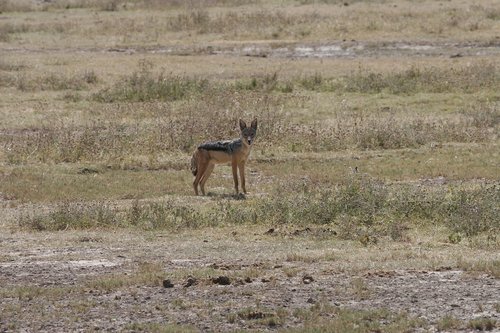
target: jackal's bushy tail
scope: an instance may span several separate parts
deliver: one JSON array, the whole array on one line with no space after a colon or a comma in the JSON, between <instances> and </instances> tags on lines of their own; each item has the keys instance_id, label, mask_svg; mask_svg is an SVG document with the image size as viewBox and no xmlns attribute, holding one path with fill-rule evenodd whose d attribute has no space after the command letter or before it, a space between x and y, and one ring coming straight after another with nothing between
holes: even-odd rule
<instances>
[{"instance_id":1,"label":"jackal's bushy tail","mask_svg":"<svg viewBox=\"0 0 500 333\"><path fill-rule=\"evenodd\" d=\"M196 176L197 174L197 157L197 151L195 151L192 156L191 161L191 170L193 175Z\"/></svg>"}]
</instances>

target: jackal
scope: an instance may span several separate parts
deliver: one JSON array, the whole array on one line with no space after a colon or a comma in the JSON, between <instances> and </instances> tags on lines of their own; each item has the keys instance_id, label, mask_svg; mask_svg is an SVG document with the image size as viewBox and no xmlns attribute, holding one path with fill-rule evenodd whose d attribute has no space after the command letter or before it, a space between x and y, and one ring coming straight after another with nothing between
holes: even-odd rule
<instances>
[{"instance_id":1,"label":"jackal","mask_svg":"<svg viewBox=\"0 0 500 333\"><path fill-rule=\"evenodd\" d=\"M253 120L250 127L247 127L246 123L240 119L239 124L241 132L240 138L232 140L206 142L198 146L193 155L191 161L191 170L195 178L193 184L195 194L198 195L198 185L200 185L201 192L205 196L205 184L212 172L216 164L231 163L236 194L239 194L238 183L237 168L239 171L241 180L242 190L246 195L245 178L245 163L250 153L251 147L256 136L257 124L257 119Z\"/></svg>"}]
</instances>

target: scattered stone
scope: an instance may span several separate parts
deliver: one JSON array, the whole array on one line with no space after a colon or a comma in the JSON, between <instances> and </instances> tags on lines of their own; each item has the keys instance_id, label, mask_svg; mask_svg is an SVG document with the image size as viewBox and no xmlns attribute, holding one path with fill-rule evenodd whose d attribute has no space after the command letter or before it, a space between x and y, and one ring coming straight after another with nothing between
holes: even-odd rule
<instances>
[{"instance_id":1,"label":"scattered stone","mask_svg":"<svg viewBox=\"0 0 500 333\"><path fill-rule=\"evenodd\" d=\"M80 170L79 169L78 174L96 174L100 172L96 169L90 168L84 168Z\"/></svg>"},{"instance_id":2,"label":"scattered stone","mask_svg":"<svg viewBox=\"0 0 500 333\"><path fill-rule=\"evenodd\" d=\"M304 275L302 279L303 283L305 284L309 284L314 281L314 278L312 276L308 275Z\"/></svg>"},{"instance_id":3,"label":"scattered stone","mask_svg":"<svg viewBox=\"0 0 500 333\"><path fill-rule=\"evenodd\" d=\"M450 266L443 266L439 267L435 270L439 272L444 271L451 271L452 269L452 267Z\"/></svg>"},{"instance_id":4,"label":"scattered stone","mask_svg":"<svg viewBox=\"0 0 500 333\"><path fill-rule=\"evenodd\" d=\"M214 284L223 285L230 285L231 283L229 277L225 276L220 276L216 278L211 279Z\"/></svg>"},{"instance_id":5,"label":"scattered stone","mask_svg":"<svg viewBox=\"0 0 500 333\"><path fill-rule=\"evenodd\" d=\"M197 284L198 283L197 279L191 276L189 276L185 284L184 285L185 288L190 287Z\"/></svg>"},{"instance_id":6,"label":"scattered stone","mask_svg":"<svg viewBox=\"0 0 500 333\"><path fill-rule=\"evenodd\" d=\"M163 279L163 287L166 288L173 288L174 286L174 285L169 279L165 279L164 281Z\"/></svg>"},{"instance_id":7,"label":"scattered stone","mask_svg":"<svg viewBox=\"0 0 500 333\"><path fill-rule=\"evenodd\" d=\"M246 277L244 280L244 282L248 283L252 283L253 281L250 277Z\"/></svg>"},{"instance_id":8,"label":"scattered stone","mask_svg":"<svg viewBox=\"0 0 500 333\"><path fill-rule=\"evenodd\" d=\"M273 234L275 231L275 229L273 228L271 228L264 233L266 234Z\"/></svg>"},{"instance_id":9,"label":"scattered stone","mask_svg":"<svg viewBox=\"0 0 500 333\"><path fill-rule=\"evenodd\" d=\"M250 320L261 319L271 317L273 316L273 313L266 313L259 311L251 311L249 312L239 313L240 318Z\"/></svg>"},{"instance_id":10,"label":"scattered stone","mask_svg":"<svg viewBox=\"0 0 500 333\"><path fill-rule=\"evenodd\" d=\"M308 298L306 302L310 304L314 304L317 302L311 297L309 298Z\"/></svg>"},{"instance_id":11,"label":"scattered stone","mask_svg":"<svg viewBox=\"0 0 500 333\"><path fill-rule=\"evenodd\" d=\"M84 242L82 243L89 242L101 242L101 239L100 238L84 236L78 239L79 242Z\"/></svg>"},{"instance_id":12,"label":"scattered stone","mask_svg":"<svg viewBox=\"0 0 500 333\"><path fill-rule=\"evenodd\" d=\"M232 283L235 286L240 286L245 285L245 281L242 279L238 279Z\"/></svg>"},{"instance_id":13,"label":"scattered stone","mask_svg":"<svg viewBox=\"0 0 500 333\"><path fill-rule=\"evenodd\" d=\"M307 227L303 229L297 229L291 234L295 236L296 236L306 233L310 233L311 231L312 230L308 227Z\"/></svg>"},{"instance_id":14,"label":"scattered stone","mask_svg":"<svg viewBox=\"0 0 500 333\"><path fill-rule=\"evenodd\" d=\"M262 277L261 282L266 283L272 281L268 278L263 278Z\"/></svg>"},{"instance_id":15,"label":"scattered stone","mask_svg":"<svg viewBox=\"0 0 500 333\"><path fill-rule=\"evenodd\" d=\"M231 268L230 266L226 265L220 265L216 263L214 263L208 266L214 269L221 270L230 270Z\"/></svg>"}]
</instances>

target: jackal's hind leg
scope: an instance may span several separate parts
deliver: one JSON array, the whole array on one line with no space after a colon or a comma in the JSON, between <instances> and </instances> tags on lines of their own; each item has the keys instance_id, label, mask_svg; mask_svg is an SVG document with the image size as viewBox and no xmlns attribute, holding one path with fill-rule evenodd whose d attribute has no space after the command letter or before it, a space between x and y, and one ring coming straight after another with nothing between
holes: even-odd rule
<instances>
[{"instance_id":1,"label":"jackal's hind leg","mask_svg":"<svg viewBox=\"0 0 500 333\"><path fill-rule=\"evenodd\" d=\"M195 178L193 182L193 187L196 195L198 195L198 186L202 177L204 174L208 166L208 163L205 161L199 160L198 162L197 173ZM202 192L204 195L203 191Z\"/></svg>"},{"instance_id":2,"label":"jackal's hind leg","mask_svg":"<svg viewBox=\"0 0 500 333\"><path fill-rule=\"evenodd\" d=\"M200 186L202 194L205 195L205 184L208 179L210 176L215 166L215 164L211 163L210 162L204 173L201 179Z\"/></svg>"}]
</instances>

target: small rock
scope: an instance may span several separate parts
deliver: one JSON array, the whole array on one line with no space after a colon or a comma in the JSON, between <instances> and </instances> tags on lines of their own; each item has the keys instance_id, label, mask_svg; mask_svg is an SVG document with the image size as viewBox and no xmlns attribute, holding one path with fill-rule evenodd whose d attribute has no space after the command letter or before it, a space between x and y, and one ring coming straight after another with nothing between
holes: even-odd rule
<instances>
[{"instance_id":1,"label":"small rock","mask_svg":"<svg viewBox=\"0 0 500 333\"><path fill-rule=\"evenodd\" d=\"M225 285L230 285L231 283L229 277L225 276L220 276L216 278L211 279L214 284Z\"/></svg>"},{"instance_id":2,"label":"small rock","mask_svg":"<svg viewBox=\"0 0 500 333\"><path fill-rule=\"evenodd\" d=\"M97 169L89 168L84 168L80 170L79 169L78 174L95 174L99 172Z\"/></svg>"},{"instance_id":3,"label":"small rock","mask_svg":"<svg viewBox=\"0 0 500 333\"><path fill-rule=\"evenodd\" d=\"M308 297L307 303L312 304L316 303L315 302L315 301L311 296L309 299Z\"/></svg>"},{"instance_id":4,"label":"small rock","mask_svg":"<svg viewBox=\"0 0 500 333\"><path fill-rule=\"evenodd\" d=\"M308 275L304 275L302 279L303 283L305 284L309 284L314 281L314 278L312 276Z\"/></svg>"},{"instance_id":5,"label":"small rock","mask_svg":"<svg viewBox=\"0 0 500 333\"><path fill-rule=\"evenodd\" d=\"M248 283L252 283L253 281L250 277L246 277L244 280L244 282Z\"/></svg>"},{"instance_id":6,"label":"small rock","mask_svg":"<svg viewBox=\"0 0 500 333\"><path fill-rule=\"evenodd\" d=\"M163 287L166 288L173 288L174 286L174 285L169 279L165 279L164 281L163 279Z\"/></svg>"},{"instance_id":7,"label":"small rock","mask_svg":"<svg viewBox=\"0 0 500 333\"><path fill-rule=\"evenodd\" d=\"M193 278L195 277L189 276L185 284L184 285L185 288L190 287L197 284L198 283L197 279Z\"/></svg>"}]
</instances>

